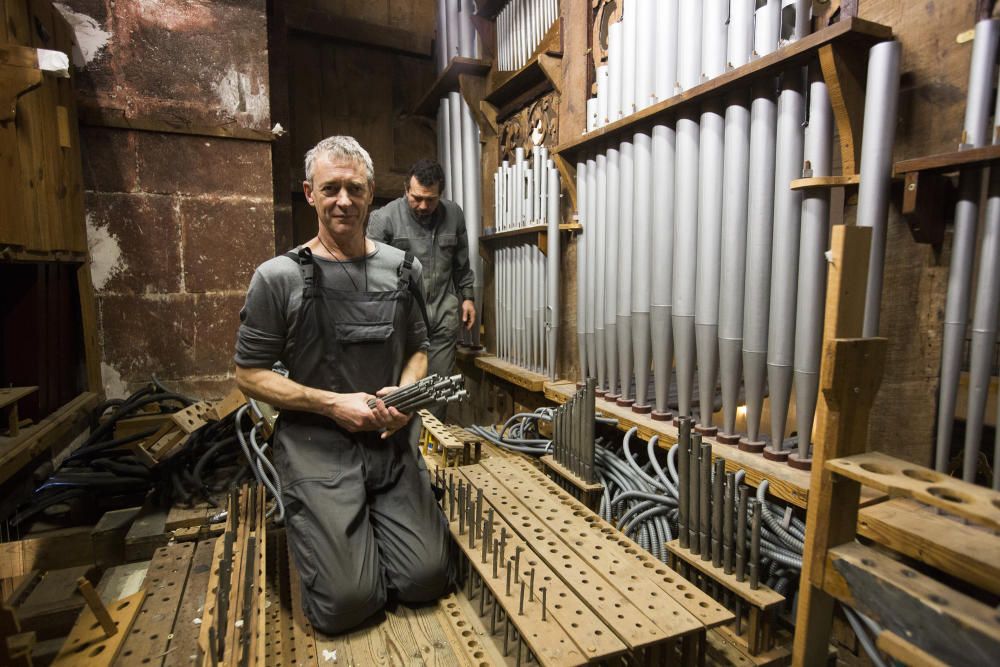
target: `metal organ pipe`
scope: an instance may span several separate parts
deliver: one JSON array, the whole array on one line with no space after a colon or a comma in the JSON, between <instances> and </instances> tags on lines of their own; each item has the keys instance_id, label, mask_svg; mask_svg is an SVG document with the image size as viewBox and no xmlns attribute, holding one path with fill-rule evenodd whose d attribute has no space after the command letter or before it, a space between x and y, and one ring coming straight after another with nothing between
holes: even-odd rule
<instances>
[{"instance_id":1,"label":"metal organ pipe","mask_svg":"<svg viewBox=\"0 0 1000 667\"><path fill-rule=\"evenodd\" d=\"M547 208L546 215L548 232L547 263L547 340L546 347L548 376L552 379L556 379L556 355L558 336L560 325L559 290L560 286L559 269L561 256L559 227L560 219L560 178L558 170L554 168L553 164L550 160L547 165Z\"/></svg>"},{"instance_id":2,"label":"metal organ pipe","mask_svg":"<svg viewBox=\"0 0 1000 667\"><path fill-rule=\"evenodd\" d=\"M588 377L597 377L597 348L595 324L596 320L595 308L596 298L595 294L596 274L595 266L596 258L597 232L597 176L596 159L587 159L587 218L589 225L589 231L585 230L588 237L585 244L586 256L586 295L587 301L586 326L586 349Z\"/></svg>"},{"instance_id":3,"label":"metal organ pipe","mask_svg":"<svg viewBox=\"0 0 1000 667\"><path fill-rule=\"evenodd\" d=\"M619 114L619 118L630 116L636 109L635 103L636 99L637 31L636 0L627 0L624 5L624 12L622 21L621 46L622 66L620 71L622 76L621 106Z\"/></svg>"},{"instance_id":4,"label":"metal organ pipe","mask_svg":"<svg viewBox=\"0 0 1000 667\"><path fill-rule=\"evenodd\" d=\"M672 325L676 357L679 415L683 417L690 416L695 366L695 291L697 236L699 130L696 112L692 110L681 111L677 118L675 186L675 228ZM685 0L679 4L678 39L678 84L681 91L697 86L701 78L701 18L702 8L700 0Z\"/></svg>"},{"instance_id":5,"label":"metal organ pipe","mask_svg":"<svg viewBox=\"0 0 1000 667\"><path fill-rule=\"evenodd\" d=\"M610 69L608 65L602 65L596 68L597 94L597 118L595 124L595 128L599 128L608 123L609 111L609 91L610 85L609 81Z\"/></svg>"},{"instance_id":6,"label":"metal organ pipe","mask_svg":"<svg viewBox=\"0 0 1000 667\"><path fill-rule=\"evenodd\" d=\"M664 420L670 418L671 414L668 409L668 398L673 361L673 332L672 328L674 224L675 144L676 137L675 128L670 125L658 125L653 127L652 140L652 180L655 185L653 192L652 248L653 254L651 303L650 308L650 334L652 338L652 351L655 401L652 415L654 419Z\"/></svg>"},{"instance_id":7,"label":"metal organ pipe","mask_svg":"<svg viewBox=\"0 0 1000 667\"><path fill-rule=\"evenodd\" d=\"M650 134L636 133L633 138L634 148L634 194L635 198L632 255L632 292L631 315L632 345L634 358L635 394L633 412L649 412L649 407L647 395L651 357L650 324L651 291L650 286L651 273L650 269L653 183L652 176L652 142Z\"/></svg>"},{"instance_id":8,"label":"metal organ pipe","mask_svg":"<svg viewBox=\"0 0 1000 667\"><path fill-rule=\"evenodd\" d=\"M585 383L588 376L588 370L586 348L586 313L588 305L585 287L587 267L586 262L586 245L592 232L587 214L587 164L584 160L576 163L577 213L577 217L582 230L576 237L575 248L577 267L576 279L577 285L577 344L578 348L577 361L580 373L579 382Z\"/></svg>"},{"instance_id":9,"label":"metal organ pipe","mask_svg":"<svg viewBox=\"0 0 1000 667\"><path fill-rule=\"evenodd\" d=\"M597 197L595 209L596 213L595 260L591 265L594 269L590 272L594 277L595 286L593 292L596 358L598 387L596 392L602 396L607 387L607 361L605 343L605 278L606 222L607 217L606 202L606 194L608 190L607 165L607 157L599 154L596 159L597 169L597 183L595 193L604 193L605 197Z\"/></svg>"},{"instance_id":10,"label":"metal organ pipe","mask_svg":"<svg viewBox=\"0 0 1000 667\"><path fill-rule=\"evenodd\" d=\"M450 103L448 97L444 97L439 101L438 122L438 152L439 160L445 175L445 186L441 195L447 199L453 199L451 148L451 139L450 124L451 120Z\"/></svg>"},{"instance_id":11,"label":"metal organ pipe","mask_svg":"<svg viewBox=\"0 0 1000 667\"><path fill-rule=\"evenodd\" d=\"M656 62L654 80L654 92L656 101L666 100L674 94L677 66L677 40L678 0L656 0L655 56ZM657 187L663 187L658 182Z\"/></svg>"},{"instance_id":12,"label":"metal organ pipe","mask_svg":"<svg viewBox=\"0 0 1000 667\"><path fill-rule=\"evenodd\" d=\"M621 189L620 164L621 154L617 148L609 148L606 154L606 180L605 219L603 227L604 279L605 288L604 297L604 307L606 370L607 381L605 398L612 400L618 398L618 316L619 246L618 240L621 226L621 201L624 196Z\"/></svg>"},{"instance_id":13,"label":"metal organ pipe","mask_svg":"<svg viewBox=\"0 0 1000 667\"><path fill-rule=\"evenodd\" d=\"M819 374L821 358L827 270L825 253L829 244L830 191L825 188L814 188L805 191L802 202L794 354L794 379L796 402L796 419L800 458L811 458L811 436L819 389ZM831 174L833 125L832 112L826 84L819 75L810 82L808 125L805 132L804 158L810 176L827 176Z\"/></svg>"},{"instance_id":14,"label":"metal organ pipe","mask_svg":"<svg viewBox=\"0 0 1000 667\"><path fill-rule=\"evenodd\" d=\"M656 60L656 23L657 4L656 0L633 0L629 8L636 14L635 53L635 82L634 107L636 111L644 109L656 101L655 92L655 69L658 64Z\"/></svg>"},{"instance_id":15,"label":"metal organ pipe","mask_svg":"<svg viewBox=\"0 0 1000 667\"><path fill-rule=\"evenodd\" d=\"M695 322L699 393L700 428L706 433L714 436L712 417L718 370L718 338L720 261L723 188L723 169L725 124L721 99L712 99L703 104L700 122L698 196L697 262L696 271ZM702 29L702 70L704 79L709 80L723 73L726 67L728 0L709 0L704 3Z\"/></svg>"},{"instance_id":16,"label":"metal organ pipe","mask_svg":"<svg viewBox=\"0 0 1000 667\"><path fill-rule=\"evenodd\" d=\"M789 189L791 181L801 176L803 152L804 91L802 68L793 68L784 72L779 96L774 191L774 227L772 243L772 271L767 360L771 423L772 451L782 451L791 387L794 357L795 315L802 192Z\"/></svg>"},{"instance_id":17,"label":"metal organ pipe","mask_svg":"<svg viewBox=\"0 0 1000 667\"><path fill-rule=\"evenodd\" d=\"M723 413L722 434L730 444L735 444L737 410L741 373L742 336L746 255L750 124L749 93L737 92L727 97L723 177L722 241L720 262L719 315L719 350ZM755 0L733 0L730 6L729 33L727 44L729 67L737 68L749 62L753 46L753 12Z\"/></svg>"},{"instance_id":18,"label":"metal organ pipe","mask_svg":"<svg viewBox=\"0 0 1000 667\"><path fill-rule=\"evenodd\" d=\"M448 94L449 102L448 108L449 112L449 132L452 186L451 190L452 200L465 210L462 159L462 127L461 123L462 109L461 110L462 100L460 93L454 92Z\"/></svg>"},{"instance_id":19,"label":"metal organ pipe","mask_svg":"<svg viewBox=\"0 0 1000 667\"><path fill-rule=\"evenodd\" d=\"M872 227L872 235L866 293L863 336L868 337L878 336L891 177L892 173L893 145L897 116L896 112L898 103L900 42L886 41L870 49L865 101L864 128L860 172L863 176L859 188L856 219L858 227Z\"/></svg>"},{"instance_id":20,"label":"metal organ pipe","mask_svg":"<svg viewBox=\"0 0 1000 667\"><path fill-rule=\"evenodd\" d=\"M749 161L752 166L748 181L748 201L747 244L744 302L743 345L744 384L746 396L746 439L740 445L758 451L763 448L759 433L766 381L767 339L771 273L771 251L773 228L774 172L777 109L774 80L761 80L754 83L751 90L750 152ZM768 0L765 4L759 5L755 12L754 53L760 57L777 49L780 27L780 0Z\"/></svg>"},{"instance_id":21,"label":"metal organ pipe","mask_svg":"<svg viewBox=\"0 0 1000 667\"><path fill-rule=\"evenodd\" d=\"M604 120L604 124L616 121L621 117L622 99L623 67L624 61L622 55L623 48L622 39L623 27L621 21L608 25L608 44L607 57L609 70L608 75L608 83L609 87L607 103L607 115Z\"/></svg>"},{"instance_id":22,"label":"metal organ pipe","mask_svg":"<svg viewBox=\"0 0 1000 667\"><path fill-rule=\"evenodd\" d=\"M981 169L969 169L960 171L957 202L954 219L954 232L945 311L940 378L940 392L937 418L936 469L946 471L950 449L963 346L968 318L970 288L975 249L980 191ZM967 104L964 123L964 144L972 148L986 145L991 90L1000 34L1000 19L987 19L976 23L969 77ZM963 467L963 480L970 482L974 481L977 461L967 457L971 453L966 451Z\"/></svg>"},{"instance_id":23,"label":"metal organ pipe","mask_svg":"<svg viewBox=\"0 0 1000 667\"><path fill-rule=\"evenodd\" d=\"M618 367L620 375L618 405L632 405L631 390L633 365L632 344L632 310L633 284L632 280L634 208L635 194L634 146L632 142L626 141L620 144L620 183L619 192L620 212L618 224L619 273L617 279L618 286L617 307Z\"/></svg>"},{"instance_id":24,"label":"metal organ pipe","mask_svg":"<svg viewBox=\"0 0 1000 667\"><path fill-rule=\"evenodd\" d=\"M474 275L474 299L477 306L477 316L470 331L462 328L463 335L467 335L468 343L478 348L480 344L480 328L479 324L483 299L482 267L479 252L479 241L481 229L481 207L482 203L481 180L481 154L479 138L479 129L465 100L460 97L461 121L462 132L461 137L462 165L463 164L464 205L463 209L467 231L469 261Z\"/></svg>"}]
</instances>

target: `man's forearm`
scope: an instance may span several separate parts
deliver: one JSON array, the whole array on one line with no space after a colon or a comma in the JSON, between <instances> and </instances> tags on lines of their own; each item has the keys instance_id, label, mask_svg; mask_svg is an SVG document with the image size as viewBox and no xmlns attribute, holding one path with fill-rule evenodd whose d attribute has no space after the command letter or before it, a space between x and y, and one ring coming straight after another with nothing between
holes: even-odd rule
<instances>
[{"instance_id":1,"label":"man's forearm","mask_svg":"<svg viewBox=\"0 0 1000 667\"><path fill-rule=\"evenodd\" d=\"M422 379L426 376L428 367L428 356L426 352L422 351L418 351L411 356L404 368L401 375L399 386L405 386L416 382Z\"/></svg>"},{"instance_id":2,"label":"man's forearm","mask_svg":"<svg viewBox=\"0 0 1000 667\"><path fill-rule=\"evenodd\" d=\"M236 367L236 379L240 390L247 396L262 401L279 409L300 411L328 415L336 401L338 394L305 386L267 369Z\"/></svg>"}]
</instances>

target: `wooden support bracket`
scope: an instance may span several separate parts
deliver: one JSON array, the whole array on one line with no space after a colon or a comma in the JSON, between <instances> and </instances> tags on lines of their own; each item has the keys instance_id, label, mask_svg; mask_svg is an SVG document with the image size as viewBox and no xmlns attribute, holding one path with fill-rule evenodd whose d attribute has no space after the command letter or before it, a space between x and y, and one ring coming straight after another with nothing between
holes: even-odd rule
<instances>
[{"instance_id":1,"label":"wooden support bracket","mask_svg":"<svg viewBox=\"0 0 1000 667\"><path fill-rule=\"evenodd\" d=\"M860 173L860 158L861 154L865 88L867 69L867 50L858 49L856 45L834 43L821 46L818 53L823 76L827 85L840 141L842 172L846 176Z\"/></svg>"},{"instance_id":2,"label":"wooden support bracket","mask_svg":"<svg viewBox=\"0 0 1000 667\"><path fill-rule=\"evenodd\" d=\"M6 123L14 120L16 113L16 105L19 97L41 85L43 76L40 69L21 66L0 65L0 123Z\"/></svg>"}]
</instances>

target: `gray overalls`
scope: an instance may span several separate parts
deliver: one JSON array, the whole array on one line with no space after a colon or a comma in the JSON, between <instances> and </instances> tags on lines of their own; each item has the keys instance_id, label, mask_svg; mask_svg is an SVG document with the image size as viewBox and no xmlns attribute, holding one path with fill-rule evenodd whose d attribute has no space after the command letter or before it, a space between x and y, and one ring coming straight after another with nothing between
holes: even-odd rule
<instances>
[{"instance_id":1,"label":"gray overalls","mask_svg":"<svg viewBox=\"0 0 1000 667\"><path fill-rule=\"evenodd\" d=\"M450 586L449 538L445 520L426 481L419 476L414 450L409 446L404 429L383 442L376 432L349 433L330 419L313 413L282 411L276 435L276 461L283 486L289 541L301 578L303 608L313 626L326 633L337 633L355 626L384 606L390 588L401 601L421 602L436 599ZM413 257L408 255L400 267L397 289L384 292L338 291L319 284L321 274L307 247L287 254L299 264L304 286L300 326L291 357L290 378L303 385L345 393L374 391L398 383L403 365L406 325L413 298L408 288Z\"/></svg>"}]
</instances>

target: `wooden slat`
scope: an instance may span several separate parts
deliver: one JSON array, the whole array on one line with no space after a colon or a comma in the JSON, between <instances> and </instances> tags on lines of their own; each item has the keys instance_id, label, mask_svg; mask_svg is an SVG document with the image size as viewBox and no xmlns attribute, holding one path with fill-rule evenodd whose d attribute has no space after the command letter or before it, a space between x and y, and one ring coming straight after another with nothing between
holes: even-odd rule
<instances>
[{"instance_id":1,"label":"wooden slat","mask_svg":"<svg viewBox=\"0 0 1000 667\"><path fill-rule=\"evenodd\" d=\"M38 386L31 386L29 387L18 387L0 388L0 410L14 404L21 399L37 391Z\"/></svg>"},{"instance_id":2,"label":"wooden slat","mask_svg":"<svg viewBox=\"0 0 1000 667\"><path fill-rule=\"evenodd\" d=\"M475 365L489 373L511 383L533 392L541 392L547 380L546 376L526 370L491 355L481 355L475 358Z\"/></svg>"},{"instance_id":3,"label":"wooden slat","mask_svg":"<svg viewBox=\"0 0 1000 667\"><path fill-rule=\"evenodd\" d=\"M947 172L961 169L985 167L1000 157L1000 145L992 145L984 147L955 151L898 161L894 166L894 176L902 176L910 172Z\"/></svg>"},{"instance_id":4,"label":"wooden slat","mask_svg":"<svg viewBox=\"0 0 1000 667\"><path fill-rule=\"evenodd\" d=\"M90 541L91 526L56 530L40 536L0 544L0 579L4 579L23 576L35 570L45 570L65 568L92 563L94 554Z\"/></svg>"},{"instance_id":5,"label":"wooden slat","mask_svg":"<svg viewBox=\"0 0 1000 667\"><path fill-rule=\"evenodd\" d=\"M946 663L937 659L918 648L895 633L890 631L882 631L875 640L877 648L891 657L909 667L947 667Z\"/></svg>"},{"instance_id":6,"label":"wooden slat","mask_svg":"<svg viewBox=\"0 0 1000 667\"><path fill-rule=\"evenodd\" d=\"M805 190L815 188L856 187L860 184L860 175L853 175L825 176L810 177L791 180L790 190Z\"/></svg>"},{"instance_id":7,"label":"wooden slat","mask_svg":"<svg viewBox=\"0 0 1000 667\"><path fill-rule=\"evenodd\" d=\"M882 626L947 664L976 665L994 664L1000 652L1000 615L994 609L924 575L870 548L855 542L835 547L829 551L824 588L844 603L871 617Z\"/></svg>"},{"instance_id":8,"label":"wooden slat","mask_svg":"<svg viewBox=\"0 0 1000 667\"><path fill-rule=\"evenodd\" d=\"M418 115L435 118L440 99L449 93L460 90L460 75L468 75L480 77L485 77L492 66L491 61L456 56L452 58L445 70L438 76L433 85L419 101L413 112Z\"/></svg>"},{"instance_id":9,"label":"wooden slat","mask_svg":"<svg viewBox=\"0 0 1000 667\"><path fill-rule=\"evenodd\" d=\"M910 497L958 516L994 529L1000 529L1000 492L965 482L942 473L876 452L869 452L827 461L826 466L830 471L886 493L893 497Z\"/></svg>"},{"instance_id":10,"label":"wooden slat","mask_svg":"<svg viewBox=\"0 0 1000 667\"><path fill-rule=\"evenodd\" d=\"M698 555L694 555L687 549L681 548L677 539L664 544L668 550L687 564L705 574L713 580L731 591L750 604L760 609L769 609L784 603L785 597L764 585L755 590L750 587L749 581L739 582L734 574L727 574L722 570L712 566L712 560L705 561Z\"/></svg>"},{"instance_id":11,"label":"wooden slat","mask_svg":"<svg viewBox=\"0 0 1000 667\"><path fill-rule=\"evenodd\" d=\"M653 105L642 111L571 140L561 143L555 152L571 157L578 153L595 153L607 145L621 142L626 136L631 137L635 132L647 130L657 123L665 121L683 108L699 108L706 100L730 93L741 85L747 86L757 78L776 75L782 70L815 57L820 47L828 44L846 42L854 48L865 48L875 42L891 38L891 28L856 18L850 18L818 31L771 53L666 100Z\"/></svg>"},{"instance_id":12,"label":"wooden slat","mask_svg":"<svg viewBox=\"0 0 1000 667\"><path fill-rule=\"evenodd\" d=\"M203 609L208 593L208 587L216 539L207 539L196 544L187 581L182 596L175 626L164 662L165 667L189 665L195 662L191 659L199 654L198 644L199 626Z\"/></svg>"},{"instance_id":13,"label":"wooden slat","mask_svg":"<svg viewBox=\"0 0 1000 667\"><path fill-rule=\"evenodd\" d=\"M89 667L103 667L115 664L118 657L128 658L131 654L126 652L124 646L133 635L133 631L148 591L143 589L136 593L109 605L108 611L117 627L117 632L107 638L90 607L85 608L52 665L60 667L74 667L85 663Z\"/></svg>"},{"instance_id":14,"label":"wooden slat","mask_svg":"<svg viewBox=\"0 0 1000 667\"><path fill-rule=\"evenodd\" d=\"M903 554L919 560L940 570L1000 596L1000 537L992 532L968 525L953 517L945 516L929 506L907 499L894 499L862 509L859 514L858 525L859 534Z\"/></svg>"}]
</instances>

